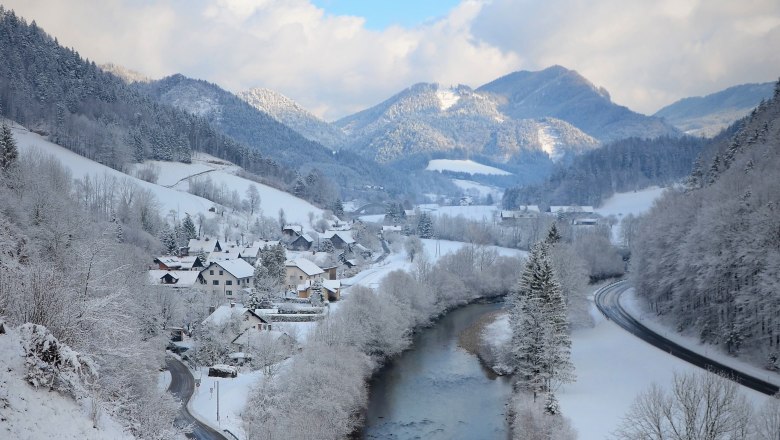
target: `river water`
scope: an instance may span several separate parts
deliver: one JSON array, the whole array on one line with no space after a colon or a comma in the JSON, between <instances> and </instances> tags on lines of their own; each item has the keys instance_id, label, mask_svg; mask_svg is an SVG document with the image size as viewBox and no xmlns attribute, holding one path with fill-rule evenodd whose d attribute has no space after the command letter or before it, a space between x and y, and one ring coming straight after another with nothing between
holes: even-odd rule
<instances>
[{"instance_id":1,"label":"river water","mask_svg":"<svg viewBox=\"0 0 780 440\"><path fill-rule=\"evenodd\" d=\"M459 334L473 324L483 315L501 308L501 303L480 304L476 303L453 310L428 329L423 330L415 336L412 348L384 367L371 381L370 398L363 435L364 439L508 439L509 429L505 415L512 387L509 379L493 375L481 365L477 357L457 346Z\"/></svg>"}]
</instances>

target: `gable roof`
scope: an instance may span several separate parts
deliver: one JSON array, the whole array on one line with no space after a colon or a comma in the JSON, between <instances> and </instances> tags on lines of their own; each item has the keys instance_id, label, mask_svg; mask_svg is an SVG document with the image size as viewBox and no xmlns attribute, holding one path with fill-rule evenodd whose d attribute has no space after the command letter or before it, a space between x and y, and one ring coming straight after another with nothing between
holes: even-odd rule
<instances>
[{"instance_id":1,"label":"gable roof","mask_svg":"<svg viewBox=\"0 0 780 440\"><path fill-rule=\"evenodd\" d=\"M222 325L227 321L235 316L240 316L246 314L255 318L261 322L266 323L270 323L270 320L256 313L252 310L236 304L232 307L228 304L223 304L215 309L215 311L203 320L202 324Z\"/></svg>"},{"instance_id":2,"label":"gable roof","mask_svg":"<svg viewBox=\"0 0 780 440\"><path fill-rule=\"evenodd\" d=\"M148 273L150 283L155 284L172 285L178 287L191 287L199 283L200 272L187 270L178 271L158 270L149 270ZM175 283L171 284L162 283L162 278L166 276L174 277Z\"/></svg>"},{"instance_id":3,"label":"gable roof","mask_svg":"<svg viewBox=\"0 0 780 440\"><path fill-rule=\"evenodd\" d=\"M236 278L246 278L254 276L254 267L241 258L235 258L237 259L221 260L211 262L212 265L217 265L221 267Z\"/></svg>"},{"instance_id":4,"label":"gable roof","mask_svg":"<svg viewBox=\"0 0 780 440\"><path fill-rule=\"evenodd\" d=\"M285 265L287 267L297 267L309 276L312 276L324 273L324 270L311 261L303 258L298 258L291 261L286 262Z\"/></svg>"},{"instance_id":5,"label":"gable roof","mask_svg":"<svg viewBox=\"0 0 780 440\"><path fill-rule=\"evenodd\" d=\"M211 239L207 237L203 239L190 239L188 243L188 249L189 253L193 254L197 254L201 252L210 253L216 250L221 250L221 247L219 243L218 239Z\"/></svg>"},{"instance_id":6,"label":"gable roof","mask_svg":"<svg viewBox=\"0 0 780 440\"><path fill-rule=\"evenodd\" d=\"M324 232L320 237L326 239L331 239L335 236L338 236L343 242L347 244L352 244L356 242L352 236L351 231L341 231L329 230Z\"/></svg>"},{"instance_id":7,"label":"gable roof","mask_svg":"<svg viewBox=\"0 0 780 440\"><path fill-rule=\"evenodd\" d=\"M290 243L294 243L299 240L302 239L309 243L309 244L313 243L314 240L313 239L309 234L304 234L299 236L294 240Z\"/></svg>"}]
</instances>

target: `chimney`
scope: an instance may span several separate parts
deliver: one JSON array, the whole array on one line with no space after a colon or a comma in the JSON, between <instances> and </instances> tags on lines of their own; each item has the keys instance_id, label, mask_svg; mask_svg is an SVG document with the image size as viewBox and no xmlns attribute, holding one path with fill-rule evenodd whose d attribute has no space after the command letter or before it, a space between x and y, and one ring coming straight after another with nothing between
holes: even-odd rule
<instances>
[{"instance_id":1,"label":"chimney","mask_svg":"<svg viewBox=\"0 0 780 440\"><path fill-rule=\"evenodd\" d=\"M216 308L214 306L210 306L209 309L209 314L213 314L214 313Z\"/></svg>"},{"instance_id":2,"label":"chimney","mask_svg":"<svg viewBox=\"0 0 780 440\"><path fill-rule=\"evenodd\" d=\"M230 308L234 308L236 303L232 301L230 303Z\"/></svg>"}]
</instances>

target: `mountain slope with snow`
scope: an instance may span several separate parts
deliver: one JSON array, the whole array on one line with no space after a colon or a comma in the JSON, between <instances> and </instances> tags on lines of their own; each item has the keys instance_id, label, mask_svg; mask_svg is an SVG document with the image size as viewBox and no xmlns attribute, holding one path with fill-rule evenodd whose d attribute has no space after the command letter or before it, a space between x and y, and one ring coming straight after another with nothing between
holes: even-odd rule
<instances>
[{"instance_id":1,"label":"mountain slope with snow","mask_svg":"<svg viewBox=\"0 0 780 440\"><path fill-rule=\"evenodd\" d=\"M540 71L520 71L506 75L478 88L477 91L492 97L500 103L499 109L510 117L517 119L550 117L563 120L603 142L607 142L630 137L653 138L665 135L678 135L679 131L661 119L640 114L612 102L609 94L604 88L598 88L575 71L559 66L553 66Z\"/></svg>"},{"instance_id":2,"label":"mountain slope with snow","mask_svg":"<svg viewBox=\"0 0 780 440\"><path fill-rule=\"evenodd\" d=\"M158 161L148 162L160 168L160 177L157 184L145 181L97 163L51 142L36 134L20 126L14 126L13 133L22 154L35 152L52 156L57 159L70 170L74 178L95 177L101 178L105 175L119 179L127 179L134 184L153 193L160 204L160 213L176 212L181 219L186 212L192 216L202 213L208 217L216 215L209 209L216 204L209 200L186 192L189 188L188 178L192 176L209 177L218 185L225 184L229 191L235 190L242 198L250 185L256 185L261 199L260 207L266 216L276 217L280 209L284 209L288 222L309 226L308 213L312 212L318 217L322 214L322 210L309 203L290 194L274 188L242 178L236 175L241 169L233 164L201 153L194 155L192 164Z\"/></svg>"},{"instance_id":3,"label":"mountain slope with snow","mask_svg":"<svg viewBox=\"0 0 780 440\"><path fill-rule=\"evenodd\" d=\"M411 155L444 152L457 156L468 154L481 154L502 162L520 162L538 159L538 153L545 154L545 143L550 139L542 137L539 133L556 132L556 143L555 159L597 147L599 142L570 124L553 118L536 118L514 119L501 111L499 100L463 85L455 87L444 87L438 84L419 83L373 107L335 122L349 137L346 147L382 162L391 162Z\"/></svg>"},{"instance_id":4,"label":"mountain slope with snow","mask_svg":"<svg viewBox=\"0 0 780 440\"><path fill-rule=\"evenodd\" d=\"M345 139L345 135L341 130L316 116L286 96L272 90L264 88L255 88L240 92L236 95L253 107L267 114L311 140L333 149L338 149Z\"/></svg>"}]
</instances>

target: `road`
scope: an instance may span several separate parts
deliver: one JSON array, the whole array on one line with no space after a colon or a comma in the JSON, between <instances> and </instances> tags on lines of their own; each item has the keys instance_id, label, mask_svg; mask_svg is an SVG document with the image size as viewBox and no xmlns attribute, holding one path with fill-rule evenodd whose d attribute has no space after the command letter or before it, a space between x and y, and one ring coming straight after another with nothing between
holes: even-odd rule
<instances>
[{"instance_id":1,"label":"road","mask_svg":"<svg viewBox=\"0 0 780 440\"><path fill-rule=\"evenodd\" d=\"M619 301L620 295L631 287L627 281L621 281L607 286L596 292L595 299L596 305L603 314L624 329L641 339L660 349L694 365L707 370L722 373L732 378L742 385L771 396L778 392L778 386L767 382L732 368L694 352L667 339L646 327L628 313L621 305Z\"/></svg>"},{"instance_id":2,"label":"road","mask_svg":"<svg viewBox=\"0 0 780 440\"><path fill-rule=\"evenodd\" d=\"M192 432L187 434L187 437L199 440L228 440L225 436L208 426L202 423L190 414L187 408L187 404L194 391L194 379L188 368L177 359L169 356L166 361L167 367L171 374L171 381L168 391L175 397L181 400L182 404L180 413L176 420L176 424L189 425L192 427Z\"/></svg>"}]
</instances>

